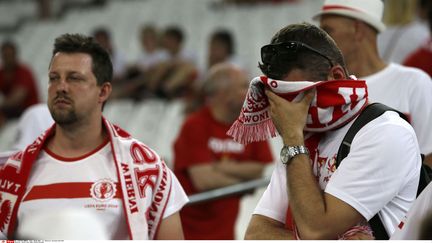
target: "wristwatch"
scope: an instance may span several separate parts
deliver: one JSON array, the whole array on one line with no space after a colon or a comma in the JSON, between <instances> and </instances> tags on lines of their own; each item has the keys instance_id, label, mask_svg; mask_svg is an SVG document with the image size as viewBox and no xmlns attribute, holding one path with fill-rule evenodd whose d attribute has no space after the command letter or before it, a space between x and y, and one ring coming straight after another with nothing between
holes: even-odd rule
<instances>
[{"instance_id":1,"label":"wristwatch","mask_svg":"<svg viewBox=\"0 0 432 243\"><path fill-rule=\"evenodd\" d=\"M301 145L299 146L286 146L286 145L281 149L280 156L281 162L286 165L289 165L290 161L297 155L301 154L305 154L309 155L309 152L306 146Z\"/></svg>"}]
</instances>

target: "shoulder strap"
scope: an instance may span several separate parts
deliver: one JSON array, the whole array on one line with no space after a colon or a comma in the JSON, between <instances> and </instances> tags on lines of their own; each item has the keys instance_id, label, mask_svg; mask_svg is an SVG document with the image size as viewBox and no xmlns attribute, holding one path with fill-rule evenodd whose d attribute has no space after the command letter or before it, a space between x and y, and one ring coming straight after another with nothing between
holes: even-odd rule
<instances>
[{"instance_id":1,"label":"shoulder strap","mask_svg":"<svg viewBox=\"0 0 432 243\"><path fill-rule=\"evenodd\" d=\"M351 144L353 139L357 133L362 127L368 123L381 115L387 111L392 111L396 112L404 119L408 121L406 116L402 113L381 103L372 103L365 108L356 119L346 134L339 148L338 153L336 159L336 167L338 167L343 159L347 156L350 151ZM389 237L385 229L383 224L380 219L377 213L369 222L370 226L371 226L375 236L376 240L388 240Z\"/></svg>"},{"instance_id":2,"label":"shoulder strap","mask_svg":"<svg viewBox=\"0 0 432 243\"><path fill-rule=\"evenodd\" d=\"M343 159L347 156L350 151L351 144L353 139L359 130L365 125L376 118L380 116L387 111L392 111L396 112L404 119L408 121L408 118L402 113L381 103L373 103L364 108L364 109L356 119L346 134L340 146L338 151L336 163L336 167L338 167Z\"/></svg>"}]
</instances>

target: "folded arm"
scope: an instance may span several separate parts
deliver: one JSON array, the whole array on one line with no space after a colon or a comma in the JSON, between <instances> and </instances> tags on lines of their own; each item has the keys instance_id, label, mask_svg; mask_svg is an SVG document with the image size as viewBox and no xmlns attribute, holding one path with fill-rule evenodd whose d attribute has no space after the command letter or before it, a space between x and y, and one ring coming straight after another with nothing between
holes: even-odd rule
<instances>
[{"instance_id":1,"label":"folded arm","mask_svg":"<svg viewBox=\"0 0 432 243\"><path fill-rule=\"evenodd\" d=\"M246 231L245 240L294 240L293 232L285 228L284 224L280 222L262 215L253 215L251 220Z\"/></svg>"}]
</instances>

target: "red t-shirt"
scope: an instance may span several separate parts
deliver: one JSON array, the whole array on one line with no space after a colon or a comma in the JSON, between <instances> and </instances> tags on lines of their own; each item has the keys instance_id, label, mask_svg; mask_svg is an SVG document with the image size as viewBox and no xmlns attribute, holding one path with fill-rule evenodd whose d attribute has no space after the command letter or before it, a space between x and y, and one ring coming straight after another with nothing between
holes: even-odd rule
<instances>
[{"instance_id":1,"label":"red t-shirt","mask_svg":"<svg viewBox=\"0 0 432 243\"><path fill-rule=\"evenodd\" d=\"M245 146L234 142L226 133L230 127L230 124L223 124L217 121L213 118L209 108L205 107L188 117L182 127L180 134L175 143L174 148L175 155L174 166L174 172L188 195L194 194L198 192L193 185L187 171L188 167L195 165L212 163L221 160L222 156L238 161L258 161L264 163L269 163L273 161L270 148L267 142L258 142L249 144ZM195 239L206 240L218 239L223 240L230 240L234 239L234 230L238 212L240 196L235 196L186 207L181 210L181 217L185 238L191 240Z\"/></svg>"},{"instance_id":2,"label":"red t-shirt","mask_svg":"<svg viewBox=\"0 0 432 243\"><path fill-rule=\"evenodd\" d=\"M15 89L19 87L23 87L29 91L26 98L21 106L16 108L24 111L28 107L39 102L38 92L35 80L30 70L26 66L22 65L18 65L15 70L9 82L5 76L6 74L3 68L0 71L0 93L6 97L10 95Z\"/></svg>"},{"instance_id":3,"label":"red t-shirt","mask_svg":"<svg viewBox=\"0 0 432 243\"><path fill-rule=\"evenodd\" d=\"M432 40L428 40L430 41L421 47L407 57L403 64L406 66L415 67L421 69L427 73L432 77Z\"/></svg>"}]
</instances>

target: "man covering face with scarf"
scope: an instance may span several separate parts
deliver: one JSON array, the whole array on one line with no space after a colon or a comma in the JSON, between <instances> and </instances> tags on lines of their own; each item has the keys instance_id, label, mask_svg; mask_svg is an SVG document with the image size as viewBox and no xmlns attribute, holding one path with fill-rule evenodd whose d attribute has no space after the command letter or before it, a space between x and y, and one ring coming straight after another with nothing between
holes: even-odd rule
<instances>
[{"instance_id":1,"label":"man covering face with scarf","mask_svg":"<svg viewBox=\"0 0 432 243\"><path fill-rule=\"evenodd\" d=\"M350 152L337 169L335 158L343 138L352 123L368 102L365 82L349 76L340 51L334 42L324 31L310 24L304 23L290 25L277 32L269 45L262 47L260 68L265 75L252 80L249 91L240 115L229 132L237 141L244 143L263 140L276 135L276 131L281 135L284 145L281 151L281 158L273 173L271 181L254 212L245 237L247 239L373 239L373 233L367 222L378 213L388 234L390 235L415 199L421 163L419 148L413 128L395 112L389 110L360 129L352 142Z\"/></svg>"}]
</instances>

